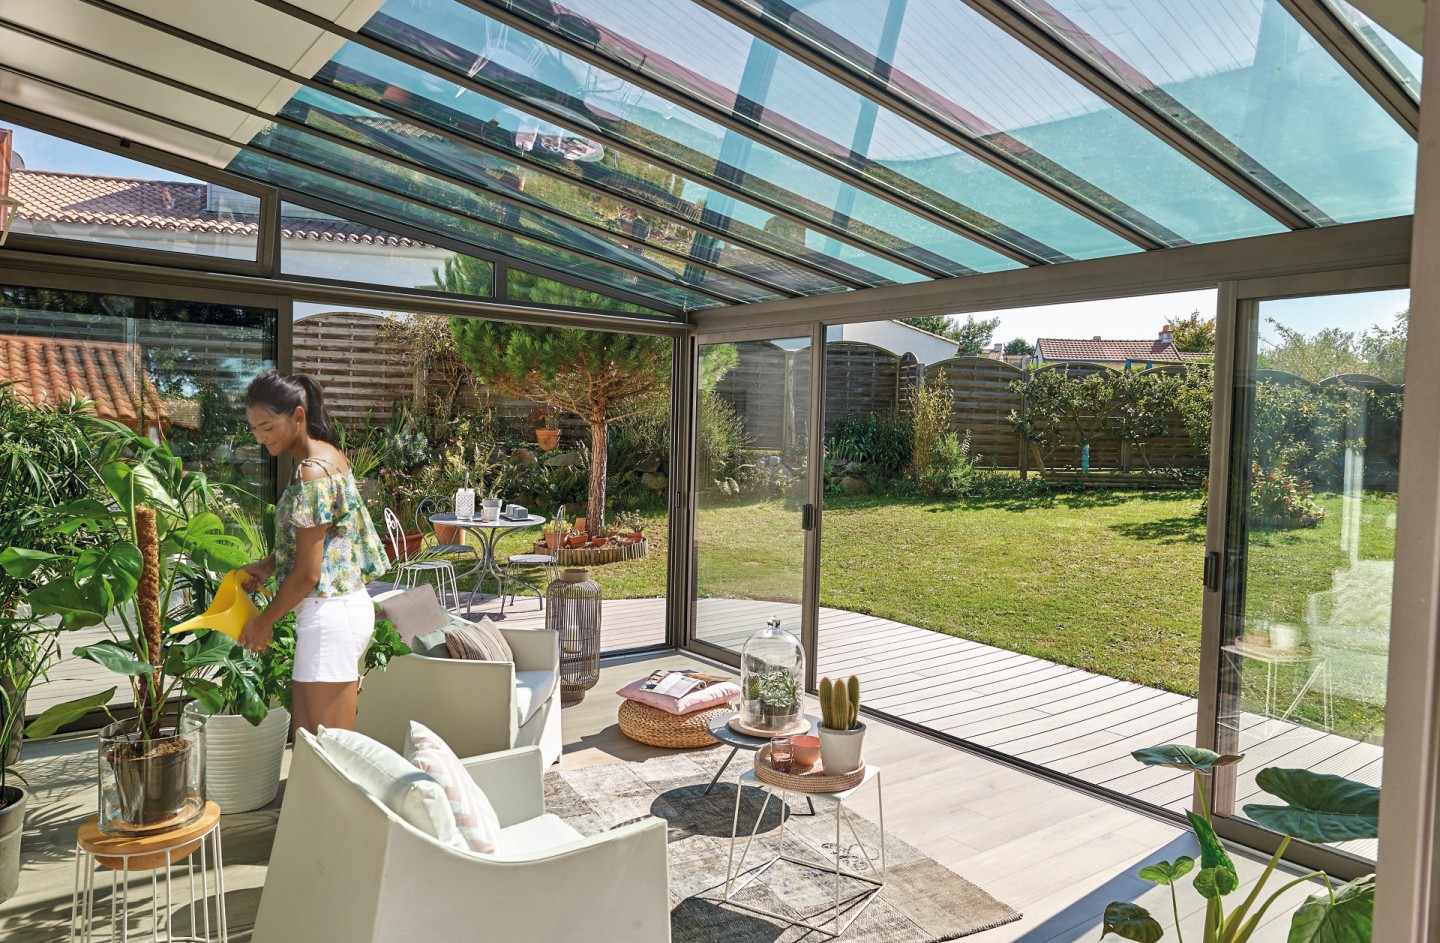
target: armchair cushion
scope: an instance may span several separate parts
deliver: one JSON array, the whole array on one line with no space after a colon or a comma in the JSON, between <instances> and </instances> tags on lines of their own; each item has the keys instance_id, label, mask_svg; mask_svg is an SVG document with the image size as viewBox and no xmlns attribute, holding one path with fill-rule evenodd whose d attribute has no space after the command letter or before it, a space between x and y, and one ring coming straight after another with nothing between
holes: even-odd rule
<instances>
[{"instance_id":1,"label":"armchair cushion","mask_svg":"<svg viewBox=\"0 0 1440 943\"><path fill-rule=\"evenodd\" d=\"M497 850L501 855L531 856L542 854L550 849L580 840L583 836L563 820L554 814L548 813L513 825L501 830Z\"/></svg>"},{"instance_id":2,"label":"armchair cushion","mask_svg":"<svg viewBox=\"0 0 1440 943\"><path fill-rule=\"evenodd\" d=\"M505 638L491 620L483 618L476 624L452 625L445 630L445 639L450 658L499 662L514 662L514 655Z\"/></svg>"},{"instance_id":3,"label":"armchair cushion","mask_svg":"<svg viewBox=\"0 0 1440 943\"><path fill-rule=\"evenodd\" d=\"M533 670L531 671L516 671L515 676L515 702L518 726L522 726L530 720L539 708L551 695L554 690L557 678L556 672L549 670Z\"/></svg>"},{"instance_id":4,"label":"armchair cushion","mask_svg":"<svg viewBox=\"0 0 1440 943\"><path fill-rule=\"evenodd\" d=\"M434 658L449 658L444 628L414 636L409 642L412 653Z\"/></svg>"},{"instance_id":5,"label":"armchair cushion","mask_svg":"<svg viewBox=\"0 0 1440 943\"><path fill-rule=\"evenodd\" d=\"M317 742L339 771L360 788L413 827L447 845L462 850L468 850L468 845L456 826L456 819L444 790L438 782L394 751L367 736L353 731L320 727Z\"/></svg>"},{"instance_id":6,"label":"armchair cushion","mask_svg":"<svg viewBox=\"0 0 1440 943\"><path fill-rule=\"evenodd\" d=\"M404 757L421 770L431 775L445 792L457 827L469 850L487 854L495 852L500 834L498 815L482 789L472 777L460 760L442 739L419 722L410 721Z\"/></svg>"},{"instance_id":7,"label":"armchair cushion","mask_svg":"<svg viewBox=\"0 0 1440 943\"><path fill-rule=\"evenodd\" d=\"M411 647L413 651L417 650L412 641L416 636L442 629L450 623L450 616L440 604L433 587L427 583L404 592L386 594L378 601L378 617L392 622L397 632Z\"/></svg>"}]
</instances>

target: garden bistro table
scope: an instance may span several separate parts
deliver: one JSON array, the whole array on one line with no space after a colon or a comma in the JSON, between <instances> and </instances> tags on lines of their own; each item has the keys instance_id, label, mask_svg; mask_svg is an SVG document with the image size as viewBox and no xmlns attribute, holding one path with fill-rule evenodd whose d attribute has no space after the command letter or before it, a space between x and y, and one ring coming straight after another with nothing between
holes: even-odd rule
<instances>
[{"instance_id":1,"label":"garden bistro table","mask_svg":"<svg viewBox=\"0 0 1440 943\"><path fill-rule=\"evenodd\" d=\"M475 575L477 579L467 601L467 613L472 609L474 597L483 587L483 581L488 574L496 578L497 592L504 597L504 582L509 581L526 587L543 598L543 590L524 579L505 573L497 564L495 558L495 546L503 532L534 527L545 523L545 518L532 514L523 520L509 520L503 519L483 521L477 518L469 520L460 519L453 513L439 513L428 518L434 524L439 524L477 531L482 539L482 557L475 567L458 577L457 581Z\"/></svg>"}]
</instances>

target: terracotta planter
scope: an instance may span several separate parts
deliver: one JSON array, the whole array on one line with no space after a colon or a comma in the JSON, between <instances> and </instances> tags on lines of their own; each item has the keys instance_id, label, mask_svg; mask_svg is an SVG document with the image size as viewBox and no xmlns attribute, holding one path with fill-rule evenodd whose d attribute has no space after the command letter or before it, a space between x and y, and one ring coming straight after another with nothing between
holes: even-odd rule
<instances>
[{"instance_id":1,"label":"terracotta planter","mask_svg":"<svg viewBox=\"0 0 1440 943\"><path fill-rule=\"evenodd\" d=\"M608 542L608 538L603 536L599 536L592 539L591 544L596 547L604 547Z\"/></svg>"},{"instance_id":2,"label":"terracotta planter","mask_svg":"<svg viewBox=\"0 0 1440 943\"><path fill-rule=\"evenodd\" d=\"M437 523L432 525L438 543L444 545L458 545L464 543L464 529L457 526Z\"/></svg>"},{"instance_id":3,"label":"terracotta planter","mask_svg":"<svg viewBox=\"0 0 1440 943\"><path fill-rule=\"evenodd\" d=\"M544 534L544 545L546 549L555 549L558 544L560 535L552 532Z\"/></svg>"},{"instance_id":4,"label":"terracotta planter","mask_svg":"<svg viewBox=\"0 0 1440 943\"><path fill-rule=\"evenodd\" d=\"M583 534L571 535L566 537L566 546L570 548L579 548L585 546L588 538Z\"/></svg>"},{"instance_id":5,"label":"terracotta planter","mask_svg":"<svg viewBox=\"0 0 1440 943\"><path fill-rule=\"evenodd\" d=\"M583 534L587 532L587 518L583 516L575 518L574 529L577 532Z\"/></svg>"},{"instance_id":6,"label":"terracotta planter","mask_svg":"<svg viewBox=\"0 0 1440 943\"><path fill-rule=\"evenodd\" d=\"M404 534L404 546L405 558L408 559L418 553L423 544L424 536L423 532L414 532ZM395 563L399 558L396 548L392 539L387 536L384 540L385 548L391 562Z\"/></svg>"},{"instance_id":7,"label":"terracotta planter","mask_svg":"<svg viewBox=\"0 0 1440 943\"><path fill-rule=\"evenodd\" d=\"M637 532L632 532L628 535L631 541L638 542L644 540L643 532L635 531Z\"/></svg>"},{"instance_id":8,"label":"terracotta planter","mask_svg":"<svg viewBox=\"0 0 1440 943\"><path fill-rule=\"evenodd\" d=\"M537 428L536 431L536 438L539 448L543 451L550 451L554 450L558 447L560 435L560 429Z\"/></svg>"}]
</instances>

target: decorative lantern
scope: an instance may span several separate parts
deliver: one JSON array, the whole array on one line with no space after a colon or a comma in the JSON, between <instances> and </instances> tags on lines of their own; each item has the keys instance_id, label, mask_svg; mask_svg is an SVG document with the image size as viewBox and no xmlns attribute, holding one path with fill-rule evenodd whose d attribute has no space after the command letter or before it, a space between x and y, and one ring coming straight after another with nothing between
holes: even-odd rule
<instances>
[{"instance_id":1,"label":"decorative lantern","mask_svg":"<svg viewBox=\"0 0 1440 943\"><path fill-rule=\"evenodd\" d=\"M454 504L455 515L458 520L467 521L473 520L475 507L475 492L470 486L469 474L467 471L465 479L465 485L457 491Z\"/></svg>"},{"instance_id":2,"label":"decorative lantern","mask_svg":"<svg viewBox=\"0 0 1440 943\"><path fill-rule=\"evenodd\" d=\"M805 670L805 653L800 641L791 633L781 629L779 618L771 618L766 628L750 636L743 648L741 660L742 703L738 724L745 732L767 737L779 737L804 733L809 729L803 707L803 690Z\"/></svg>"},{"instance_id":3,"label":"decorative lantern","mask_svg":"<svg viewBox=\"0 0 1440 943\"><path fill-rule=\"evenodd\" d=\"M602 596L599 584L590 579L586 568L565 568L558 579L550 583L546 591L546 627L557 632L559 636L562 707L581 703L586 692L598 682L599 672Z\"/></svg>"}]
</instances>

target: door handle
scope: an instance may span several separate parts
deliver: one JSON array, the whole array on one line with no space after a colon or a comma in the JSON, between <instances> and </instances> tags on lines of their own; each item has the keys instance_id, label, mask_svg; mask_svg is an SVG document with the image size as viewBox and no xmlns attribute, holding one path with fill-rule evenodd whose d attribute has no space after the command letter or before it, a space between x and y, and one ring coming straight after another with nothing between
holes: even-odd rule
<instances>
[{"instance_id":1,"label":"door handle","mask_svg":"<svg viewBox=\"0 0 1440 943\"><path fill-rule=\"evenodd\" d=\"M802 506L802 530L807 531L814 531L816 522L816 506L808 503Z\"/></svg>"}]
</instances>

